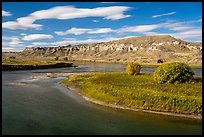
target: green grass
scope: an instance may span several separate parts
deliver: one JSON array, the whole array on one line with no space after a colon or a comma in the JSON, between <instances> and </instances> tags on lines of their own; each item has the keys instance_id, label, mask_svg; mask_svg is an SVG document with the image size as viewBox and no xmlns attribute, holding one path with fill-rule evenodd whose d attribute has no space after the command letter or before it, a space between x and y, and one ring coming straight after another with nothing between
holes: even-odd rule
<instances>
[{"instance_id":1,"label":"green grass","mask_svg":"<svg viewBox=\"0 0 204 137\"><path fill-rule=\"evenodd\" d=\"M120 105L143 109L169 112L191 114L202 114L202 83L199 77L195 82L191 83L177 84L159 84L154 81L152 74L144 74L133 76L129 76L123 72L104 72L106 73L92 74L88 74L75 76L63 81L62 80L62 84L68 86L75 85L79 90L79 92L87 96L107 103Z\"/></svg>"},{"instance_id":2,"label":"green grass","mask_svg":"<svg viewBox=\"0 0 204 137\"><path fill-rule=\"evenodd\" d=\"M15 59L4 59L2 62L2 70L23 70L40 69L56 68L65 67L75 67L77 66L72 63L67 61L47 61L31 60Z\"/></svg>"},{"instance_id":3,"label":"green grass","mask_svg":"<svg viewBox=\"0 0 204 137\"><path fill-rule=\"evenodd\" d=\"M65 63L71 63L68 61L62 61L48 60L41 60L37 59L39 60L35 60L29 59L30 60L26 59L5 59L2 61L2 65L46 65L58 63L64 62Z\"/></svg>"}]
</instances>

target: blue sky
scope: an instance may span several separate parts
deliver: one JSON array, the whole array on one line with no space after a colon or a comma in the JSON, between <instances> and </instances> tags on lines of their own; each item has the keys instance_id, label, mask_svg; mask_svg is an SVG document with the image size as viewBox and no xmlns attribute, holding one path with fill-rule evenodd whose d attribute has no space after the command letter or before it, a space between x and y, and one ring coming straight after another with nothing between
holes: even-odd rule
<instances>
[{"instance_id":1,"label":"blue sky","mask_svg":"<svg viewBox=\"0 0 204 137\"><path fill-rule=\"evenodd\" d=\"M104 2L2 2L2 51L21 51L26 47L62 46L70 44L73 45L84 43L90 43L103 42L128 37L137 36L160 35L170 35L174 37L189 41L202 41L202 2L108 2L110 3Z\"/></svg>"}]
</instances>

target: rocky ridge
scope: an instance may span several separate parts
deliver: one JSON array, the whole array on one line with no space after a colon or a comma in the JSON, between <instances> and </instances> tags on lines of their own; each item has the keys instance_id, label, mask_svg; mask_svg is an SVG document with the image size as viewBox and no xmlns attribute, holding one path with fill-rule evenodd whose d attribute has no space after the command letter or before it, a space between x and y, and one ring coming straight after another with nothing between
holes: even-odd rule
<instances>
[{"instance_id":1,"label":"rocky ridge","mask_svg":"<svg viewBox=\"0 0 204 137\"><path fill-rule=\"evenodd\" d=\"M177 39L169 35L160 35L158 36L148 36L132 37L108 42L104 42L92 44L82 44L74 46L68 45L69 46L47 47L36 47L38 48L29 47L25 48L20 54L22 56L28 56L53 57L57 56L62 57L66 57L70 60L98 61L105 62L125 62L136 61L142 63L157 63L159 59L165 61L171 62L172 61L179 61L184 62L190 64L202 64L202 42L190 42L184 41L180 39Z\"/></svg>"}]
</instances>

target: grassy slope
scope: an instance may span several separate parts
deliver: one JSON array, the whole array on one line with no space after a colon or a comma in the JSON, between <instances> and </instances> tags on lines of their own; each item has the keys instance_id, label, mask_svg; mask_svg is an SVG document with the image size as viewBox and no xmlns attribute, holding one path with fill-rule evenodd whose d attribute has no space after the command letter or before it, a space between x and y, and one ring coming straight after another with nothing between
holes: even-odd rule
<instances>
[{"instance_id":1,"label":"grassy slope","mask_svg":"<svg viewBox=\"0 0 204 137\"><path fill-rule=\"evenodd\" d=\"M87 96L107 103L120 105L129 106L136 108L146 109L158 111L172 112L176 113L197 114L202 114L202 82L198 82L182 84L172 85L174 84L157 84L153 79L152 74L145 74L134 76L129 76L125 73L121 72L105 72L107 73L81 75L72 77L69 79L62 82L62 84L67 85L76 85L77 88L79 88L81 93Z\"/></svg>"}]
</instances>

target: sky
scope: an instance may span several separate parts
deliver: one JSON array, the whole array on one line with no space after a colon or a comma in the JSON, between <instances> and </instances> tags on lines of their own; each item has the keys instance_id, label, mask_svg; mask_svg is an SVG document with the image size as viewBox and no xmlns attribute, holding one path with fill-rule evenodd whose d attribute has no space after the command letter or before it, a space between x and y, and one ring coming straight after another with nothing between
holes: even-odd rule
<instances>
[{"instance_id":1,"label":"sky","mask_svg":"<svg viewBox=\"0 0 204 137\"><path fill-rule=\"evenodd\" d=\"M190 41L202 42L202 2L2 2L2 51L21 51L26 47L46 47L71 45L96 43L109 41L129 37L138 36L169 35L183 40Z\"/></svg>"}]
</instances>

